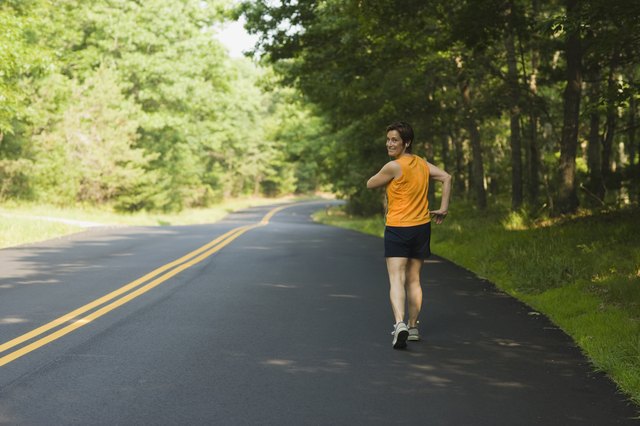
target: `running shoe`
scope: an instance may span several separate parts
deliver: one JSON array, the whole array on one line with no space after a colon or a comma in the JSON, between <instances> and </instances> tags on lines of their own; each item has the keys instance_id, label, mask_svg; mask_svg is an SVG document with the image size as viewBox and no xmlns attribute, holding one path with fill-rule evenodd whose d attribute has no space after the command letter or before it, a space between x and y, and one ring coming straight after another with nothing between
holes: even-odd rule
<instances>
[{"instance_id":1,"label":"running shoe","mask_svg":"<svg viewBox=\"0 0 640 426\"><path fill-rule=\"evenodd\" d=\"M418 327L416 323L416 327L409 327L408 330L408 341L419 341L421 340Z\"/></svg>"},{"instance_id":2,"label":"running shoe","mask_svg":"<svg viewBox=\"0 0 640 426\"><path fill-rule=\"evenodd\" d=\"M406 342L409 335L409 330L404 322L400 322L395 325L393 336L393 340L392 344L394 349L401 349L407 346Z\"/></svg>"}]
</instances>

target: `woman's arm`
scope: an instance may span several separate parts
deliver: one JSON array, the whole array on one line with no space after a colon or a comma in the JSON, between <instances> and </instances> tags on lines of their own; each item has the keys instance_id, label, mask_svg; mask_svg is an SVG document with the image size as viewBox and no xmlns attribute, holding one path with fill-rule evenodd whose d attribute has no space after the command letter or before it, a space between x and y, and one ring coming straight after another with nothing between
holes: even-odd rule
<instances>
[{"instance_id":1,"label":"woman's arm","mask_svg":"<svg viewBox=\"0 0 640 426\"><path fill-rule=\"evenodd\" d=\"M399 165L395 161L391 161L386 163L378 173L370 178L367 182L367 188L372 189L387 185L390 181L401 176L401 169Z\"/></svg>"},{"instance_id":2,"label":"woman's arm","mask_svg":"<svg viewBox=\"0 0 640 426\"><path fill-rule=\"evenodd\" d=\"M430 178L443 183L442 195L440 208L436 210L431 210L430 212L435 218L436 225L442 223L448 213L448 208L450 197L452 181L451 180L451 176L443 170L428 162L427 161L430 173Z\"/></svg>"}]
</instances>

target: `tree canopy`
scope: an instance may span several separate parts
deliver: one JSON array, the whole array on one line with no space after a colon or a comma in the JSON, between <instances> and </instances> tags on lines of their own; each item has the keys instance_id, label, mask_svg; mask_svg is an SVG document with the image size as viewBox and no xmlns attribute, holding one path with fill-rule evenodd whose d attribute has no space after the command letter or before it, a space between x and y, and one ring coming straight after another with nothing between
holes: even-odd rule
<instances>
[{"instance_id":1,"label":"tree canopy","mask_svg":"<svg viewBox=\"0 0 640 426\"><path fill-rule=\"evenodd\" d=\"M122 210L177 210L189 206L204 206L224 197L251 194L275 195L317 189L321 173L306 163L291 161L305 151L304 143L318 139L323 126L296 92L273 85L270 69L258 67L247 59L232 59L215 37L219 24L230 17L228 5L220 1L180 0L168 1L102 0L87 2L76 0L35 0L0 3L0 22L6 30L0 36L0 178L0 199L15 198L57 203L82 202L111 205ZM292 131L294 127L306 128L300 135Z\"/></svg>"},{"instance_id":2,"label":"tree canopy","mask_svg":"<svg viewBox=\"0 0 640 426\"><path fill-rule=\"evenodd\" d=\"M0 4L0 200L13 198L56 203L79 202L110 205L122 210L172 210L210 204L225 197L246 194L275 195L329 188L349 201L349 211L365 214L381 211L381 193L366 191L364 183L387 159L384 148L384 127L398 118L413 124L417 135L416 151L454 175L454 197L470 198L480 209L499 200L509 201L513 209L566 213L583 206L618 206L638 202L640 191L638 120L640 37L640 2L520 0L375 0L247 0L235 6L222 0L93 0L6 0ZM231 58L214 36L220 23L243 14L249 31L260 36L252 56L261 62Z\"/></svg>"},{"instance_id":3,"label":"tree canopy","mask_svg":"<svg viewBox=\"0 0 640 426\"><path fill-rule=\"evenodd\" d=\"M456 194L474 199L480 209L492 200L508 197L514 210L526 205L536 211L543 207L557 213L574 212L580 203L598 205L637 202L639 196L637 118L640 5L632 0L621 1L612 6L604 1L481 0L477 1L311 0L244 1L239 12L246 16L248 30L261 36L254 52L276 68L285 84L298 88L326 117L337 140L330 172L336 190L350 198L352 210L362 213L378 209L377 200L365 191L363 183L384 162L383 133L384 125L399 118L414 124L423 154L454 174Z\"/></svg>"}]
</instances>

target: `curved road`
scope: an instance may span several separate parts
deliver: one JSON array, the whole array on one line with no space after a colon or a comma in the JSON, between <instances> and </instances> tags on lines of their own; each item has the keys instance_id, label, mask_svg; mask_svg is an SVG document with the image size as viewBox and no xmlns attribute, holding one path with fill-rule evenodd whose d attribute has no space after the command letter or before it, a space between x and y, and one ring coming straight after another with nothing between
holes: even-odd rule
<instances>
[{"instance_id":1,"label":"curved road","mask_svg":"<svg viewBox=\"0 0 640 426\"><path fill-rule=\"evenodd\" d=\"M95 229L65 238L0 251L0 424L17 425L402 425L637 425L636 412L607 378L594 372L569 338L542 317L461 268L434 256L423 271L425 298L422 331L424 339L401 351L391 349L391 315L381 239L310 222L309 214L329 202L311 202L272 211L272 207L255 208L232 214L217 224L179 227Z\"/></svg>"}]
</instances>

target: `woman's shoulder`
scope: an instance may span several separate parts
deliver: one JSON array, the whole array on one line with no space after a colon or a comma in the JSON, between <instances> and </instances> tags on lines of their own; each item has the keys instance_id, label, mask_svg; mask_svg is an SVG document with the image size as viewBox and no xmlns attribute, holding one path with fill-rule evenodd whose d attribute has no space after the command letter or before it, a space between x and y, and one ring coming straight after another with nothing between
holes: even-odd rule
<instances>
[{"instance_id":1,"label":"woman's shoulder","mask_svg":"<svg viewBox=\"0 0 640 426\"><path fill-rule=\"evenodd\" d=\"M396 178L401 172L402 167L396 160L392 160L388 162L382 167L382 171L383 171L388 174L393 174Z\"/></svg>"},{"instance_id":2,"label":"woman's shoulder","mask_svg":"<svg viewBox=\"0 0 640 426\"><path fill-rule=\"evenodd\" d=\"M417 161L417 163L426 166L428 169L429 165L429 164L426 158L420 156L414 155L414 156Z\"/></svg>"}]
</instances>

